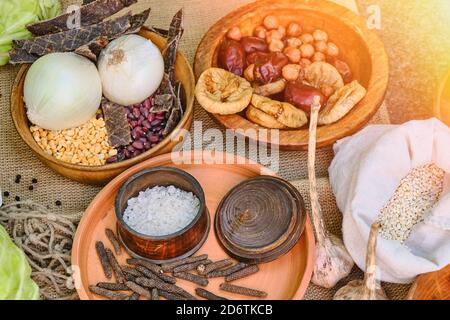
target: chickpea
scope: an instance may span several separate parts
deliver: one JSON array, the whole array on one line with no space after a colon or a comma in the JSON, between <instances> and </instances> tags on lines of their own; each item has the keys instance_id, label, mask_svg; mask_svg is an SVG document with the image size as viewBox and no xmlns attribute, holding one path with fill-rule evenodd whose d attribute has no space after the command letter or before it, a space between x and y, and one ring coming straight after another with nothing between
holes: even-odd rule
<instances>
[{"instance_id":1,"label":"chickpea","mask_svg":"<svg viewBox=\"0 0 450 320\"><path fill-rule=\"evenodd\" d=\"M317 52L326 53L326 52L328 48L328 46L326 42L324 41L319 41L315 43L315 49Z\"/></svg>"},{"instance_id":2,"label":"chickpea","mask_svg":"<svg viewBox=\"0 0 450 320\"><path fill-rule=\"evenodd\" d=\"M313 33L313 37L315 41L323 41L327 42L328 40L328 35L325 31L317 29Z\"/></svg>"},{"instance_id":3,"label":"chickpea","mask_svg":"<svg viewBox=\"0 0 450 320\"><path fill-rule=\"evenodd\" d=\"M285 46L284 45L283 41L277 39L273 39L271 43L269 45L269 51L274 52L282 52Z\"/></svg>"},{"instance_id":4,"label":"chickpea","mask_svg":"<svg viewBox=\"0 0 450 320\"><path fill-rule=\"evenodd\" d=\"M301 59L301 53L299 49L291 47L289 47L284 50L284 54L287 56L291 63L299 63Z\"/></svg>"},{"instance_id":5,"label":"chickpea","mask_svg":"<svg viewBox=\"0 0 450 320\"><path fill-rule=\"evenodd\" d=\"M312 64L311 60L304 58L302 58L300 62L300 64L303 68L308 66Z\"/></svg>"},{"instance_id":6,"label":"chickpea","mask_svg":"<svg viewBox=\"0 0 450 320\"><path fill-rule=\"evenodd\" d=\"M287 43L289 47L297 48L301 46L302 45L302 41L298 38L292 37L287 39Z\"/></svg>"},{"instance_id":7,"label":"chickpea","mask_svg":"<svg viewBox=\"0 0 450 320\"><path fill-rule=\"evenodd\" d=\"M315 62L325 61L326 59L326 57L324 53L320 52L315 52L313 58L311 59Z\"/></svg>"},{"instance_id":8,"label":"chickpea","mask_svg":"<svg viewBox=\"0 0 450 320\"><path fill-rule=\"evenodd\" d=\"M272 30L268 32L267 33L266 40L269 45L273 40L281 40L283 38L281 34L276 30Z\"/></svg>"},{"instance_id":9,"label":"chickpea","mask_svg":"<svg viewBox=\"0 0 450 320\"><path fill-rule=\"evenodd\" d=\"M269 30L277 29L280 26L278 18L272 15L267 15L269 16L266 16L263 22L263 25Z\"/></svg>"},{"instance_id":10,"label":"chickpea","mask_svg":"<svg viewBox=\"0 0 450 320\"><path fill-rule=\"evenodd\" d=\"M264 39L266 39L267 34L267 30L262 26L258 26L254 31L254 35L259 38Z\"/></svg>"},{"instance_id":11,"label":"chickpea","mask_svg":"<svg viewBox=\"0 0 450 320\"><path fill-rule=\"evenodd\" d=\"M288 81L295 81L299 78L301 69L300 65L296 64L289 64L284 67L283 66L282 72L283 78Z\"/></svg>"},{"instance_id":12,"label":"chickpea","mask_svg":"<svg viewBox=\"0 0 450 320\"><path fill-rule=\"evenodd\" d=\"M300 37L301 41L305 44L312 43L314 42L314 37L310 34L308 33L306 33L300 36L302 37Z\"/></svg>"},{"instance_id":13,"label":"chickpea","mask_svg":"<svg viewBox=\"0 0 450 320\"><path fill-rule=\"evenodd\" d=\"M244 76L247 81L252 82L256 79L254 79L254 74L255 64L250 64L244 72Z\"/></svg>"},{"instance_id":14,"label":"chickpea","mask_svg":"<svg viewBox=\"0 0 450 320\"><path fill-rule=\"evenodd\" d=\"M328 56L335 57L339 55L339 49L337 45L332 42L329 42L327 46L327 50L326 52Z\"/></svg>"},{"instance_id":15,"label":"chickpea","mask_svg":"<svg viewBox=\"0 0 450 320\"><path fill-rule=\"evenodd\" d=\"M310 58L314 56L315 51L314 47L310 44L303 44L300 48L301 54L303 58Z\"/></svg>"},{"instance_id":16,"label":"chickpea","mask_svg":"<svg viewBox=\"0 0 450 320\"><path fill-rule=\"evenodd\" d=\"M277 30L280 34L283 38L286 34L286 28L283 26L279 26L279 28Z\"/></svg>"},{"instance_id":17,"label":"chickpea","mask_svg":"<svg viewBox=\"0 0 450 320\"><path fill-rule=\"evenodd\" d=\"M291 37L299 37L302 33L302 27L297 23L290 23L287 29L287 35Z\"/></svg>"},{"instance_id":18,"label":"chickpea","mask_svg":"<svg viewBox=\"0 0 450 320\"><path fill-rule=\"evenodd\" d=\"M239 41L242 39L242 35L241 31L239 27L234 27L230 29L227 34L227 37L232 40Z\"/></svg>"}]
</instances>

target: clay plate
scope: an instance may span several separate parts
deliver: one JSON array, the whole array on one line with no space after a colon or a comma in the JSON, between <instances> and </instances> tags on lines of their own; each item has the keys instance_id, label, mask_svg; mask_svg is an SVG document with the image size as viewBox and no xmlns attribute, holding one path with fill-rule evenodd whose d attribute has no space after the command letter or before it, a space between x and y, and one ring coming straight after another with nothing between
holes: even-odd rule
<instances>
[{"instance_id":1,"label":"clay plate","mask_svg":"<svg viewBox=\"0 0 450 320\"><path fill-rule=\"evenodd\" d=\"M450 300L450 265L445 268L439 271L426 274L420 275L414 283L408 295L408 300Z\"/></svg>"},{"instance_id":2,"label":"clay plate","mask_svg":"<svg viewBox=\"0 0 450 320\"><path fill-rule=\"evenodd\" d=\"M341 53L339 58L349 64L354 76L367 90L367 95L352 111L339 121L331 125L319 127L317 133L317 141L318 147L324 147L332 144L339 139L354 134L364 126L375 114L383 102L388 83L389 73L388 60L383 44L375 33L367 28L365 20L348 9L344 7L325 0L262 0L242 7L218 21L205 35L198 48L195 60L194 72L197 80L203 71L213 66L217 66L217 54L218 48L226 33L232 26L239 26L245 36L249 36L257 25L261 25L264 17L270 14L276 15L284 26L293 21L299 22L306 31L310 32L316 29L322 29L329 34L330 40L339 46ZM308 146L308 127L297 130L280 130L278 146L284 150L306 150ZM235 133L254 139L254 131L248 129L262 129L239 114L225 116L212 114L215 119L226 128L235 130L242 129ZM270 134L258 134L258 140L273 144Z\"/></svg>"},{"instance_id":3,"label":"clay plate","mask_svg":"<svg viewBox=\"0 0 450 320\"><path fill-rule=\"evenodd\" d=\"M79 225L74 241L72 256L72 262L77 275L77 290L81 300L96 299L101 299L88 291L88 285L106 280L95 251L95 241L100 240L104 242L107 247L111 247L104 233L106 227L115 229L116 221L114 210L114 200L119 187L132 175L142 170L158 166L174 166L186 171L195 177L203 187L206 198L206 203L213 220L216 208L224 195L232 188L244 180L261 175L261 171L266 175L268 170L257 164L251 164L249 160L245 162L233 162L247 164L227 165L214 164L210 156L202 157L202 153L195 153L189 158L198 160L192 164L173 165L170 154L159 156L141 163L131 168L113 180L100 192L87 209ZM236 284L263 290L269 293L267 299L302 299L310 281L312 273L315 245L314 237L310 220L307 218L305 230L299 241L291 251L278 259L269 263L260 265L260 272L245 279L237 280ZM222 259L227 257L216 240L213 228L211 228L208 239L196 255L207 253L211 259L216 260ZM212 279L206 289L230 299L248 299L248 297L227 293L219 290L218 286L224 279ZM193 294L197 285L179 279L176 283ZM118 257L119 263L124 263L128 255L124 253ZM224 159L225 155L219 154L219 158Z\"/></svg>"},{"instance_id":4,"label":"clay plate","mask_svg":"<svg viewBox=\"0 0 450 320\"><path fill-rule=\"evenodd\" d=\"M450 69L440 83L438 93L435 100L434 107L434 115L449 126L450 126Z\"/></svg>"}]
</instances>

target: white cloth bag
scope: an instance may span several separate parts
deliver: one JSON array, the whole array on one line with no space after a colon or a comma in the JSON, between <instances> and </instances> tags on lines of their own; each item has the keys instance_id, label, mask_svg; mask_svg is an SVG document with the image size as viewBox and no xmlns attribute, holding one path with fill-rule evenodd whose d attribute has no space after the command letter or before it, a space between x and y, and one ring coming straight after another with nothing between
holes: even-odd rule
<instances>
[{"instance_id":1,"label":"white cloth bag","mask_svg":"<svg viewBox=\"0 0 450 320\"><path fill-rule=\"evenodd\" d=\"M335 157L329 169L330 181L340 210L343 214L343 236L345 245L355 262L363 270L365 266L366 247L371 224L375 222L381 210L391 198L401 181L413 168L428 164L434 163L446 172L443 193L437 206L426 214L425 221L415 226L409 238L404 244L379 237L377 247L378 278L383 281L397 283L411 283L417 275L438 270L450 264L450 129L436 118L424 121L412 121L399 126L389 125L370 125L354 136L338 141L334 146Z\"/></svg>"}]
</instances>

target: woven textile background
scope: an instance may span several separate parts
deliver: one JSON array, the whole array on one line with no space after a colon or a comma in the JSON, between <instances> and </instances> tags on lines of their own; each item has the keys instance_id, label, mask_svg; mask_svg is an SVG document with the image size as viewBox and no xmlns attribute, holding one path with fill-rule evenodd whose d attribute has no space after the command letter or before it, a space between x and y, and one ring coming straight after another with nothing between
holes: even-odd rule
<instances>
[{"instance_id":1,"label":"woven textile background","mask_svg":"<svg viewBox=\"0 0 450 320\"><path fill-rule=\"evenodd\" d=\"M38 161L17 135L10 116L10 92L18 67L7 66L0 69L0 183L0 189L9 191L13 197L17 195L24 199L31 199L43 204L48 205L57 212L75 213L84 210L99 191L98 187L87 186L71 181L56 174ZM132 7L133 11L138 11L144 7L152 6L151 16L146 25L167 28L173 14L182 6L185 10L185 33L181 43L181 50L193 64L196 49L203 35L215 21L241 5L252 1L240 0L226 1L220 0L208 1L209 5L205 5L206 1L198 0L139 0L139 3ZM317 162L317 174L320 178L319 185L320 198L326 219L327 226L336 234L340 234L341 224L341 215L336 205L327 177L327 170L333 155L331 148L326 148L318 151ZM303 152L280 152L280 176L294 182L305 198L305 202L309 204L307 173L307 154ZM331 299L335 290L326 290L310 285L306 295L306 299ZM203 130L218 126L200 106L196 105L194 120L203 122ZM388 284L383 284L387 292L392 299L401 299L405 297L408 287ZM387 108L383 105L377 115L372 119L372 123L389 123ZM351 279L362 278L362 273L356 268L350 277L342 281L337 287L338 288ZM345 4L356 11L356 6L353 0L334 0ZM39 182L33 191L27 190L32 178L37 178ZM63 5L77 4L82 1L63 0ZM14 181L17 174L22 175L22 183L17 185ZM55 206L55 200L60 200L64 204L60 207ZM244 150L241 155L246 155Z\"/></svg>"}]
</instances>

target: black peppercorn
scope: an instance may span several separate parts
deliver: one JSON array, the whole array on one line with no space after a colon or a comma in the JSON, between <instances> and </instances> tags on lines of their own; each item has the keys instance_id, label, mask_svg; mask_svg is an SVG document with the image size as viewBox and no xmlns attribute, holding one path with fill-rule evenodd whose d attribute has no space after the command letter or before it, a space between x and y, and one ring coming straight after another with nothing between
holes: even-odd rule
<instances>
[{"instance_id":1,"label":"black peppercorn","mask_svg":"<svg viewBox=\"0 0 450 320\"><path fill-rule=\"evenodd\" d=\"M6 190L3 194L4 197L9 197L10 193L7 191Z\"/></svg>"},{"instance_id":2,"label":"black peppercorn","mask_svg":"<svg viewBox=\"0 0 450 320\"><path fill-rule=\"evenodd\" d=\"M22 199L18 196L15 196L15 201L17 201L17 202L21 200Z\"/></svg>"},{"instance_id":3,"label":"black peppercorn","mask_svg":"<svg viewBox=\"0 0 450 320\"><path fill-rule=\"evenodd\" d=\"M59 200L58 200L55 202L56 206L61 206L62 204L63 203Z\"/></svg>"},{"instance_id":4,"label":"black peppercorn","mask_svg":"<svg viewBox=\"0 0 450 320\"><path fill-rule=\"evenodd\" d=\"M35 178L33 178L32 181L33 184L35 184L39 181Z\"/></svg>"},{"instance_id":5,"label":"black peppercorn","mask_svg":"<svg viewBox=\"0 0 450 320\"><path fill-rule=\"evenodd\" d=\"M31 184L28 188L31 192L34 188Z\"/></svg>"}]
</instances>

